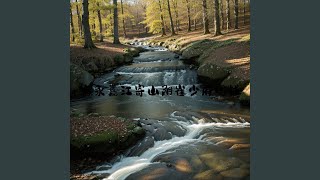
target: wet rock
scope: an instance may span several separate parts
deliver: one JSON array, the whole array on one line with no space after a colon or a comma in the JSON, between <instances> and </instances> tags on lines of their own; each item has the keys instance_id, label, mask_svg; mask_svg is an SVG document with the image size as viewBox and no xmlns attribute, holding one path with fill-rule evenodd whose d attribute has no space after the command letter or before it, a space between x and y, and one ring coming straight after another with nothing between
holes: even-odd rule
<instances>
[{"instance_id":1,"label":"wet rock","mask_svg":"<svg viewBox=\"0 0 320 180\"><path fill-rule=\"evenodd\" d=\"M173 133L171 134L179 137L184 136L187 130L185 129L179 124L175 122L163 121L160 123L162 124L158 123L160 124L155 124L154 127L157 128L163 128L167 131Z\"/></svg>"},{"instance_id":2,"label":"wet rock","mask_svg":"<svg viewBox=\"0 0 320 180\"><path fill-rule=\"evenodd\" d=\"M107 173L104 173L100 174L96 176L97 180L102 180L109 176L111 174Z\"/></svg>"},{"instance_id":3,"label":"wet rock","mask_svg":"<svg viewBox=\"0 0 320 180\"><path fill-rule=\"evenodd\" d=\"M78 66L72 63L70 65L70 92L71 98L78 97L88 94L92 91L91 86L92 83L94 79L94 77L89 73Z\"/></svg>"},{"instance_id":4,"label":"wet rock","mask_svg":"<svg viewBox=\"0 0 320 180\"><path fill-rule=\"evenodd\" d=\"M198 69L198 72L197 72L200 78L201 78L209 83L210 83L213 85L219 85L220 87L220 84L225 78L229 76L230 73L229 72L226 68L220 67L216 65L209 62L205 62L207 63L203 63Z\"/></svg>"},{"instance_id":5,"label":"wet rock","mask_svg":"<svg viewBox=\"0 0 320 180\"><path fill-rule=\"evenodd\" d=\"M147 131L151 133L154 133L155 130L153 126L151 125L143 125L142 127Z\"/></svg>"},{"instance_id":6,"label":"wet rock","mask_svg":"<svg viewBox=\"0 0 320 180\"><path fill-rule=\"evenodd\" d=\"M105 166L100 166L96 167L96 171L104 171L109 169L113 166L109 165L103 165Z\"/></svg>"},{"instance_id":7,"label":"wet rock","mask_svg":"<svg viewBox=\"0 0 320 180\"><path fill-rule=\"evenodd\" d=\"M174 170L176 169L167 167L167 165L163 163L158 163L160 164L152 164L145 168L137 172L132 174L125 179L128 180L142 180L146 179L151 180L163 179L168 180L175 180L190 179L190 175L189 174Z\"/></svg>"},{"instance_id":8,"label":"wet rock","mask_svg":"<svg viewBox=\"0 0 320 180\"><path fill-rule=\"evenodd\" d=\"M162 127L158 127L160 128L157 128L153 135L155 140L158 141L170 139L173 137Z\"/></svg>"},{"instance_id":9,"label":"wet rock","mask_svg":"<svg viewBox=\"0 0 320 180\"><path fill-rule=\"evenodd\" d=\"M132 148L128 154L128 156L139 156L148 149L154 146L154 139L150 136L148 136L146 137L135 146Z\"/></svg>"},{"instance_id":10,"label":"wet rock","mask_svg":"<svg viewBox=\"0 0 320 180\"><path fill-rule=\"evenodd\" d=\"M249 149L250 148L250 144L235 144L229 149L232 150L236 150L245 149Z\"/></svg>"},{"instance_id":11,"label":"wet rock","mask_svg":"<svg viewBox=\"0 0 320 180\"><path fill-rule=\"evenodd\" d=\"M176 54L175 56L174 54L174 58L177 59L180 57L180 56Z\"/></svg>"},{"instance_id":12,"label":"wet rock","mask_svg":"<svg viewBox=\"0 0 320 180\"><path fill-rule=\"evenodd\" d=\"M132 130L134 134L141 135L142 135L146 132L143 130L144 129L138 126L136 127Z\"/></svg>"},{"instance_id":13,"label":"wet rock","mask_svg":"<svg viewBox=\"0 0 320 180\"><path fill-rule=\"evenodd\" d=\"M204 171L197 174L193 177L193 179L198 180L223 180L223 177L221 175L217 175L215 171L213 170L206 170L208 171Z\"/></svg>"},{"instance_id":14,"label":"wet rock","mask_svg":"<svg viewBox=\"0 0 320 180\"><path fill-rule=\"evenodd\" d=\"M222 156L217 153L208 153L210 154L206 154L200 155L200 159L209 167L218 172L224 171L233 168L238 167L243 163L240 159L233 157L228 157Z\"/></svg>"},{"instance_id":15,"label":"wet rock","mask_svg":"<svg viewBox=\"0 0 320 180\"><path fill-rule=\"evenodd\" d=\"M243 178L249 175L250 173L248 169L236 168L234 169L233 169L221 172L220 174L224 177L231 178Z\"/></svg>"},{"instance_id":16,"label":"wet rock","mask_svg":"<svg viewBox=\"0 0 320 180\"><path fill-rule=\"evenodd\" d=\"M223 147L227 149L231 148L234 144L240 144L245 143L247 142L240 138L227 138L229 139L225 139L216 143L216 145Z\"/></svg>"},{"instance_id":17,"label":"wet rock","mask_svg":"<svg viewBox=\"0 0 320 180\"><path fill-rule=\"evenodd\" d=\"M197 154L197 150L191 150L190 146L189 145L188 150L178 148L169 152L162 154L160 154L154 158L152 162L160 162L164 163L171 164L177 169L177 171L188 173L193 173L203 171L207 168L206 166L197 155L193 154Z\"/></svg>"}]
</instances>

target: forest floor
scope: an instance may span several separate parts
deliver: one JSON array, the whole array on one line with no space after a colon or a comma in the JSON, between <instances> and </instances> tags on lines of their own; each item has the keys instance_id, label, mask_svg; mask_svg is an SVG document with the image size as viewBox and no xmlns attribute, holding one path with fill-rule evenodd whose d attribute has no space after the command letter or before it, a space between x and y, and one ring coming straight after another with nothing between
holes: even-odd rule
<instances>
[{"instance_id":1,"label":"forest floor","mask_svg":"<svg viewBox=\"0 0 320 180\"><path fill-rule=\"evenodd\" d=\"M210 34L203 35L203 30L201 29L195 31L187 32L180 32L176 35L172 36L169 35L169 31L167 36L154 36L150 38L156 41L163 41L163 42L167 41L171 39L176 39L175 42L179 43L182 47L186 46L191 43L197 41L207 39L218 41L225 41L231 39L240 39L250 34L250 25L245 25L247 26L243 26L236 30L232 29L227 32L226 30L222 30L222 35L214 37L212 33L214 29L210 29Z\"/></svg>"},{"instance_id":2,"label":"forest floor","mask_svg":"<svg viewBox=\"0 0 320 180\"><path fill-rule=\"evenodd\" d=\"M117 55L122 55L125 53L124 50L126 48L130 48L130 46L122 44L114 44L110 41L107 41L103 42L95 42L96 48L90 50L84 49L82 45L71 44L70 47L70 62L75 63L79 61L85 60L86 61L94 59L108 58L112 59Z\"/></svg>"}]
</instances>

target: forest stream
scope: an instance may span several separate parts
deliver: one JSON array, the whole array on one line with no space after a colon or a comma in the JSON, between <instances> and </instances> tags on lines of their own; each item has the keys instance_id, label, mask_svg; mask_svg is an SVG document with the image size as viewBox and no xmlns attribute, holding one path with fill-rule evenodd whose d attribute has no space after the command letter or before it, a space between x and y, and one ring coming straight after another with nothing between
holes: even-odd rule
<instances>
[{"instance_id":1,"label":"forest stream","mask_svg":"<svg viewBox=\"0 0 320 180\"><path fill-rule=\"evenodd\" d=\"M88 97L72 101L71 107L85 114L93 113L139 120L142 126L147 132L143 139L123 154L87 173L97 174L106 179L114 180L163 179L167 180L192 179L250 179L250 109L242 106L238 102L226 101L219 101L214 98L220 96L214 93L210 95L202 93L207 86L198 81L196 69L191 65L186 65L180 60L178 55L169 51L163 47L155 47L143 46L141 42L136 42L134 46L141 46L149 50L135 57L132 64L120 67L94 80L94 84L107 87L102 91L105 95L98 96L94 93ZM109 96L110 84L122 84L115 86L118 96ZM139 83L141 90L145 91L141 94L136 94L136 87L139 91ZM130 87L131 96L125 87ZM125 95L120 95L123 89ZM184 96L179 95L183 90ZM169 88L172 87L172 95Z\"/></svg>"}]
</instances>

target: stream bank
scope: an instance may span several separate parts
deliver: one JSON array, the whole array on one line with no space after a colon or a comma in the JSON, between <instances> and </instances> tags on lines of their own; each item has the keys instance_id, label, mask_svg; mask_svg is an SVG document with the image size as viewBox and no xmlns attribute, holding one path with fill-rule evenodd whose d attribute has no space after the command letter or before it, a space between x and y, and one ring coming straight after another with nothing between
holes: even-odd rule
<instances>
[{"instance_id":1,"label":"stream bank","mask_svg":"<svg viewBox=\"0 0 320 180\"><path fill-rule=\"evenodd\" d=\"M180 54L180 58L184 63L193 65L197 70L198 77L203 83L213 87L215 91L222 95L235 95L242 105L250 105L250 93L244 93L246 88L246 92L250 92L250 86L248 86L250 82L250 34L249 34L240 38L231 38L219 41L211 39L205 39L199 40L186 44L179 43L182 39L169 38L164 41L159 41L155 39L149 39L151 40L129 42L128 44L134 45L155 46L163 46L167 48L171 51Z\"/></svg>"},{"instance_id":2,"label":"stream bank","mask_svg":"<svg viewBox=\"0 0 320 180\"><path fill-rule=\"evenodd\" d=\"M122 153L129 148L134 145L145 136L146 132L141 126L140 122L131 119L127 119L111 116L102 116L96 113L92 113L87 115L72 113L70 119L70 154L71 168L70 170L72 175L77 174L81 174L83 171L94 170L97 165L103 162L112 160L111 158Z\"/></svg>"},{"instance_id":3,"label":"stream bank","mask_svg":"<svg viewBox=\"0 0 320 180\"><path fill-rule=\"evenodd\" d=\"M134 57L138 57L140 53L145 51L143 48L119 45L118 52L113 52L111 53L105 49L101 46L98 46L99 48L88 50L84 49L80 47L71 47L70 52L70 95L71 99L78 98L89 95L91 92L94 78L99 77L104 74L112 71L118 67L128 64L132 63Z\"/></svg>"}]
</instances>

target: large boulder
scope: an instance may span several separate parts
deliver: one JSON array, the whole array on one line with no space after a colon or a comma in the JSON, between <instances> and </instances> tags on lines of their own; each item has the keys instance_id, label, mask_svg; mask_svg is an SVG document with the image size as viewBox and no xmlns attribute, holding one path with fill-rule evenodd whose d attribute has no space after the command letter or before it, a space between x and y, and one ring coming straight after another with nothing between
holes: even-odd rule
<instances>
[{"instance_id":1,"label":"large boulder","mask_svg":"<svg viewBox=\"0 0 320 180\"><path fill-rule=\"evenodd\" d=\"M182 50L181 48L182 54L182 59L184 60L188 60L199 57L199 56L203 54L203 52L207 50L208 48L212 47L215 42L211 40L206 39L204 40L197 41L193 43L192 43L184 48Z\"/></svg>"},{"instance_id":2,"label":"large boulder","mask_svg":"<svg viewBox=\"0 0 320 180\"><path fill-rule=\"evenodd\" d=\"M230 72L227 68L221 67L212 63L208 62L204 63L199 67L197 72L200 79L201 79L214 86L220 85L220 84L223 80L229 76Z\"/></svg>"},{"instance_id":3,"label":"large boulder","mask_svg":"<svg viewBox=\"0 0 320 180\"><path fill-rule=\"evenodd\" d=\"M91 86L94 79L94 77L89 73L78 66L72 63L70 65L70 94L71 98L74 98L82 96L87 94L91 92L92 89Z\"/></svg>"},{"instance_id":4,"label":"large boulder","mask_svg":"<svg viewBox=\"0 0 320 180\"><path fill-rule=\"evenodd\" d=\"M227 77L227 78L222 81L221 85L224 90L228 90L232 92L237 94L241 92L247 85L249 82L249 80L242 77L240 77L236 75L231 74L231 75Z\"/></svg>"}]
</instances>

